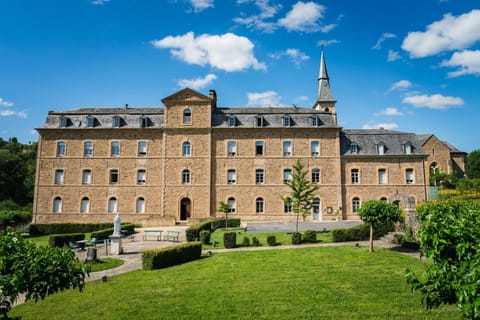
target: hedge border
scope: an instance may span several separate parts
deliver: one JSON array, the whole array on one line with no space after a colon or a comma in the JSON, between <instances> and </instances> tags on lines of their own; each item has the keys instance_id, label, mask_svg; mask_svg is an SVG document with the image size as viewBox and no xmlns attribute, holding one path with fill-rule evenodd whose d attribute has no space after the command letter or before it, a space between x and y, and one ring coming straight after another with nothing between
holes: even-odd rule
<instances>
[{"instance_id":1,"label":"hedge border","mask_svg":"<svg viewBox=\"0 0 480 320\"><path fill-rule=\"evenodd\" d=\"M142 254L142 266L143 270L154 270L168 267L180 264L199 259L201 257L202 249L202 244L199 242L192 242L188 243L185 243L178 246L152 250L144 251Z\"/></svg>"}]
</instances>

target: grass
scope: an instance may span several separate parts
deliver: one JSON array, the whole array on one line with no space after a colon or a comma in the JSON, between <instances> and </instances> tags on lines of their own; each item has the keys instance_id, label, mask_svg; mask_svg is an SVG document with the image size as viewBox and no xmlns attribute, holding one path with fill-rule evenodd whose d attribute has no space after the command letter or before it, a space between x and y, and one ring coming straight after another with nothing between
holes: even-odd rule
<instances>
[{"instance_id":1,"label":"grass","mask_svg":"<svg viewBox=\"0 0 480 320\"><path fill-rule=\"evenodd\" d=\"M277 245L291 245L291 233L279 232L268 232L250 233L246 233L243 228L231 228L227 230L225 229L218 229L214 231L211 235L211 242L216 242L215 248L224 248L223 241L223 236L224 232L232 232L232 231L237 233L236 242L238 247L242 246L244 236L247 236L250 240L250 246L252 246L252 238L256 236L259 241L261 246L268 246L267 241L267 237L271 235L275 235L277 243ZM317 232L317 242L333 242L331 232ZM210 249L214 247L211 245L204 245L204 249Z\"/></svg>"},{"instance_id":2,"label":"grass","mask_svg":"<svg viewBox=\"0 0 480 320\"><path fill-rule=\"evenodd\" d=\"M366 248L342 247L301 248L302 249L235 252L217 254L186 264L154 271L136 271L110 278L106 283L96 281L87 283L84 293L70 290L53 295L35 305L31 302L15 307L9 315L23 320L62 319L216 319L368 319L420 319L451 320L460 319L460 315L453 306L442 307L438 310L426 311L418 294L412 293L406 283L404 275L407 266L421 272L425 264L417 259L391 251L379 249L370 255Z\"/></svg>"},{"instance_id":3,"label":"grass","mask_svg":"<svg viewBox=\"0 0 480 320\"><path fill-rule=\"evenodd\" d=\"M124 260L120 259L108 258L104 258L102 259L98 259L94 262L91 262L85 263L90 265L91 267L91 272L95 272L102 271L115 268L123 264Z\"/></svg>"}]
</instances>

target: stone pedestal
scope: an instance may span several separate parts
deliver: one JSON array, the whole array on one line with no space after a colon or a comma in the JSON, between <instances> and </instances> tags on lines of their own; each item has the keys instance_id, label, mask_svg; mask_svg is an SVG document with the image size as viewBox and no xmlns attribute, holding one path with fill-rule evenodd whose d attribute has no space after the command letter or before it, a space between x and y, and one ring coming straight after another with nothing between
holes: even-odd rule
<instances>
[{"instance_id":1,"label":"stone pedestal","mask_svg":"<svg viewBox=\"0 0 480 320\"><path fill-rule=\"evenodd\" d=\"M109 237L111 241L111 254L118 255L122 254L123 253L122 244L122 240L121 236L113 235L109 236Z\"/></svg>"}]
</instances>

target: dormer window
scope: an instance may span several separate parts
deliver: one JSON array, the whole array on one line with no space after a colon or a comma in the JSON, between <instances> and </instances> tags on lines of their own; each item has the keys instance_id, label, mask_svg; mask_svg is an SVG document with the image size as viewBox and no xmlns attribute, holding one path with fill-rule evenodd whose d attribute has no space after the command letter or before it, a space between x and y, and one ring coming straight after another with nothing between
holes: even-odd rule
<instances>
[{"instance_id":1,"label":"dormer window","mask_svg":"<svg viewBox=\"0 0 480 320\"><path fill-rule=\"evenodd\" d=\"M141 128L145 128L148 127L149 120L147 116L142 115L139 120L139 125Z\"/></svg>"},{"instance_id":2,"label":"dormer window","mask_svg":"<svg viewBox=\"0 0 480 320\"><path fill-rule=\"evenodd\" d=\"M93 116L89 115L88 117L87 115L87 127L89 128L93 128L95 125L95 118Z\"/></svg>"},{"instance_id":3,"label":"dormer window","mask_svg":"<svg viewBox=\"0 0 480 320\"><path fill-rule=\"evenodd\" d=\"M314 127L318 127L319 125L319 120L317 115L313 115L311 118L311 126Z\"/></svg>"},{"instance_id":4,"label":"dormer window","mask_svg":"<svg viewBox=\"0 0 480 320\"><path fill-rule=\"evenodd\" d=\"M359 151L359 147L357 143L352 143L350 146L350 150L351 154L358 154Z\"/></svg>"},{"instance_id":5,"label":"dormer window","mask_svg":"<svg viewBox=\"0 0 480 320\"><path fill-rule=\"evenodd\" d=\"M121 118L117 116L113 117L113 127L116 128L120 128L121 124Z\"/></svg>"},{"instance_id":6,"label":"dormer window","mask_svg":"<svg viewBox=\"0 0 480 320\"><path fill-rule=\"evenodd\" d=\"M61 116L60 119L60 124L59 124L61 128L63 128L67 127L68 120L67 117L63 116Z\"/></svg>"},{"instance_id":7,"label":"dormer window","mask_svg":"<svg viewBox=\"0 0 480 320\"><path fill-rule=\"evenodd\" d=\"M290 127L291 125L291 119L289 115L285 115L281 118L283 118L283 127Z\"/></svg>"},{"instance_id":8,"label":"dormer window","mask_svg":"<svg viewBox=\"0 0 480 320\"><path fill-rule=\"evenodd\" d=\"M404 150L405 154L409 155L412 154L413 148L411 144L411 143L408 142L404 144Z\"/></svg>"},{"instance_id":9,"label":"dormer window","mask_svg":"<svg viewBox=\"0 0 480 320\"><path fill-rule=\"evenodd\" d=\"M192 113L190 109L185 109L183 112L183 124L191 124L192 122Z\"/></svg>"},{"instance_id":10,"label":"dormer window","mask_svg":"<svg viewBox=\"0 0 480 320\"><path fill-rule=\"evenodd\" d=\"M258 127L263 127L264 125L264 119L262 115L259 115L255 116L255 126Z\"/></svg>"},{"instance_id":11,"label":"dormer window","mask_svg":"<svg viewBox=\"0 0 480 320\"><path fill-rule=\"evenodd\" d=\"M377 154L380 155L384 155L385 153L385 149L386 149L385 145L381 142L382 143L377 144Z\"/></svg>"},{"instance_id":12,"label":"dormer window","mask_svg":"<svg viewBox=\"0 0 480 320\"><path fill-rule=\"evenodd\" d=\"M228 127L235 127L236 125L236 119L235 115L229 115L228 118Z\"/></svg>"}]
</instances>

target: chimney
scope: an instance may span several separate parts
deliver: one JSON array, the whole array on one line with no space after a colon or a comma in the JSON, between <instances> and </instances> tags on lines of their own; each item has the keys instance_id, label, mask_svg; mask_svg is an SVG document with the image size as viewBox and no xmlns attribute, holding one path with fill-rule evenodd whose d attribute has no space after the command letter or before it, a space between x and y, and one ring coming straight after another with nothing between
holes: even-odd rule
<instances>
[{"instance_id":1,"label":"chimney","mask_svg":"<svg viewBox=\"0 0 480 320\"><path fill-rule=\"evenodd\" d=\"M212 100L212 105L215 109L217 105L217 98L216 91L212 89L210 90L209 91L209 96Z\"/></svg>"}]
</instances>

